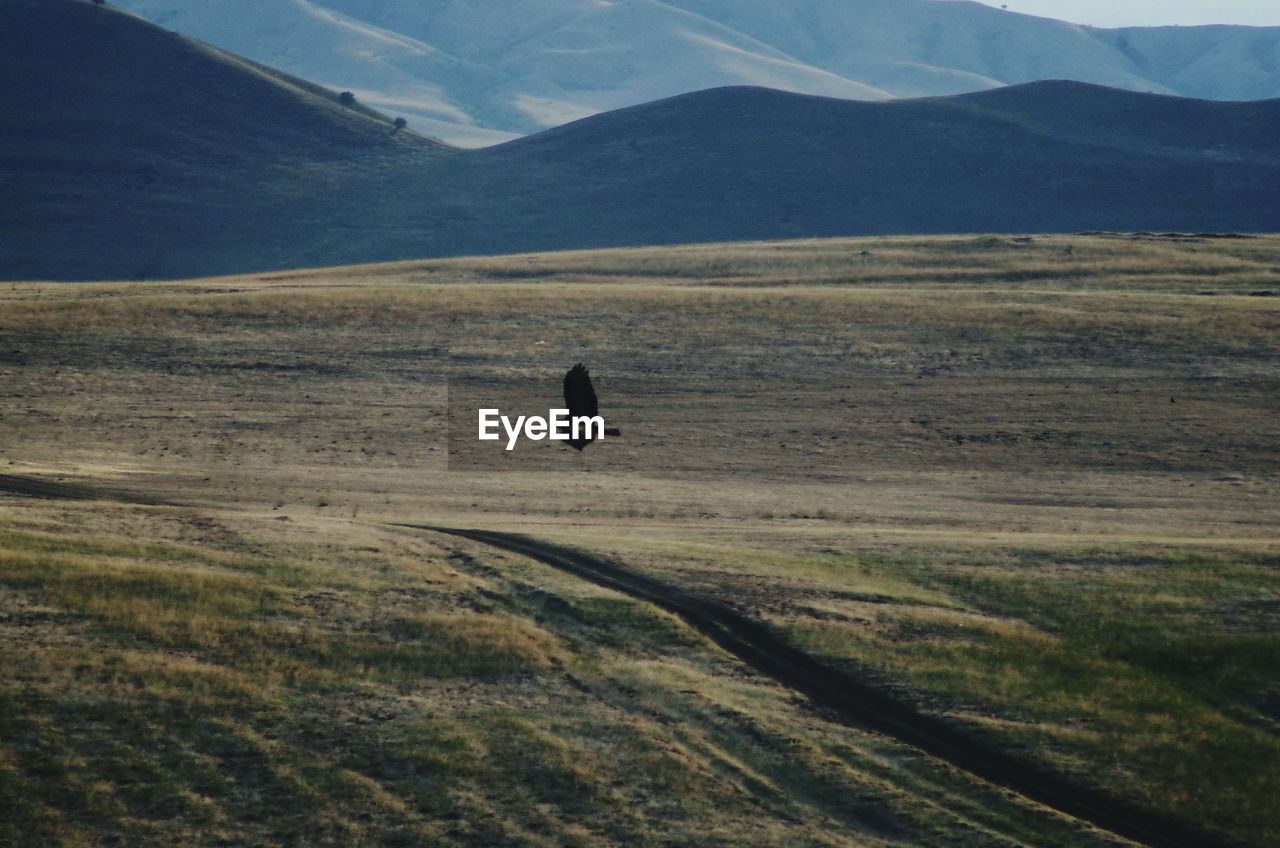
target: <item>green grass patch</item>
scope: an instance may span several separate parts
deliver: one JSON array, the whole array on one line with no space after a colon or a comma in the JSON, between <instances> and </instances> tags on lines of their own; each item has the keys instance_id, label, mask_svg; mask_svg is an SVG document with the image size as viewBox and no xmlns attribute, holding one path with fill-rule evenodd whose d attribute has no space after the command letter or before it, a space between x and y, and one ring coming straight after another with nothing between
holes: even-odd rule
<instances>
[{"instance_id":1,"label":"green grass patch","mask_svg":"<svg viewBox=\"0 0 1280 848\"><path fill-rule=\"evenodd\" d=\"M1013 551L996 563L968 562L933 568L918 559L900 561L899 569L935 591L947 592L970 612L887 606L864 610L862 620L790 620L785 625L799 645L819 655L910 683L935 708L945 703L1009 745L1174 816L1245 835L1263 845L1280 838L1280 814L1261 799L1280 796L1280 727L1256 707L1275 685L1275 670L1280 667L1280 635L1273 622L1248 613L1262 598L1280 599L1280 582L1267 558L1112 552Z\"/></svg>"}]
</instances>

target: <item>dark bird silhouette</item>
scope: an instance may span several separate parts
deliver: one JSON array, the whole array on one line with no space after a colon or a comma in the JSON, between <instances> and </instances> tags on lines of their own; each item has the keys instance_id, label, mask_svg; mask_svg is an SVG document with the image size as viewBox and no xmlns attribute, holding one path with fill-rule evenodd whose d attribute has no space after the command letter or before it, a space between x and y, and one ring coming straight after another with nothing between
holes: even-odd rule
<instances>
[{"instance_id":1,"label":"dark bird silhouette","mask_svg":"<svg viewBox=\"0 0 1280 848\"><path fill-rule=\"evenodd\" d=\"M587 369L580 363L572 367L566 374L564 380L564 399L571 418L584 417L593 417L598 415L598 401ZM565 441L579 451L594 441L589 434L584 438L571 438ZM605 436L621 436L621 431L616 428L607 428L603 430Z\"/></svg>"}]
</instances>

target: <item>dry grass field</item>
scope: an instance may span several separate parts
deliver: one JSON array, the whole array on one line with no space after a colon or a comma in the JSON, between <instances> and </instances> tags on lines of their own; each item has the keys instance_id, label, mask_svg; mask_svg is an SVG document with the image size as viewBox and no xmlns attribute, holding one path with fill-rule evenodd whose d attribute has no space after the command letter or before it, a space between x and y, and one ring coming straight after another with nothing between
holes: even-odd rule
<instances>
[{"instance_id":1,"label":"dry grass field","mask_svg":"<svg viewBox=\"0 0 1280 848\"><path fill-rule=\"evenodd\" d=\"M888 738L847 726L739 662L670 614L521 557L400 523L509 530L602 555L765 621L791 642L1009 750L1167 817L1249 845L1280 843L1280 238L1075 237L860 239L459 259L169 283L0 284L0 473L140 495L64 500L0 492L0 823L0 845L497 845L1060 846L1129 844L983 783ZM580 453L546 442L477 471L449 454L449 395L558 399L563 371L578 360L590 365L608 423L624 432Z\"/></svg>"}]
</instances>

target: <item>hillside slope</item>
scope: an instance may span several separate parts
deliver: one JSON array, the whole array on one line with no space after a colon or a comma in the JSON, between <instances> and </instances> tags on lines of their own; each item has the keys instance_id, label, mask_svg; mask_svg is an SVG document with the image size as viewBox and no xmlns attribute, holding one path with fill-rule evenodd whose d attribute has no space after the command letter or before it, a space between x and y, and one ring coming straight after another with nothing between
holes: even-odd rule
<instances>
[{"instance_id":1,"label":"hillside slope","mask_svg":"<svg viewBox=\"0 0 1280 848\"><path fill-rule=\"evenodd\" d=\"M415 128L465 147L491 144L597 113L711 87L747 85L863 100L955 94L1046 79L1069 79L1139 91L1228 100L1280 97L1280 27L1225 26L1101 29L1009 12L977 3L930 0L798 0L783 4L761 0L636 0L603 3L592 0L488 0L484 3L404 0L121 0L121 5L162 25L336 88L354 90L376 107L407 115Z\"/></svg>"},{"instance_id":2,"label":"hillside slope","mask_svg":"<svg viewBox=\"0 0 1280 848\"><path fill-rule=\"evenodd\" d=\"M100 272L110 276L145 277L157 273L292 264L308 239L335 237L319 231L331 222L337 195L381 168L439 154L444 147L408 133L395 133L388 119L358 105L345 108L335 93L287 77L105 7L69 0L6 0L0 36L0 77L9 82L5 119L0 123L0 161L6 184L0 204L0 229L7 242L3 263L5 276L79 277Z\"/></svg>"},{"instance_id":3,"label":"hillside slope","mask_svg":"<svg viewBox=\"0 0 1280 848\"><path fill-rule=\"evenodd\" d=\"M1068 232L1088 229L1259 230L1274 228L1280 215L1280 142L1267 133L1280 119L1280 101L1228 104L1135 94L1082 84L1047 82L974 95L880 103L856 103L746 88L702 92L599 116L473 155L493 179L492 192L537 175L538 195L512 195L505 212L523 220L520 249L555 235L583 246L611 243L661 243L825 235L964 232ZM565 220L578 222L571 232L555 233Z\"/></svg>"},{"instance_id":4,"label":"hillside slope","mask_svg":"<svg viewBox=\"0 0 1280 848\"><path fill-rule=\"evenodd\" d=\"M964 232L1045 232L1101 229L1270 230L1280 218L1280 142L1270 130L1280 124L1280 101L1221 103L1131 93L1076 83L1047 82L949 98L864 103L743 87L709 90L599 115L506 144L467 152L393 129L378 113L342 106L332 92L283 77L109 9L74 0L12 0L0 43L0 73L19 82L0 133L0 159L7 177L0 218L9 245L0 257L0 277L74 279L185 276L472 253L831 235Z\"/></svg>"},{"instance_id":5,"label":"hillside slope","mask_svg":"<svg viewBox=\"0 0 1280 848\"><path fill-rule=\"evenodd\" d=\"M1209 240L1053 236L1024 243L996 237L845 239L468 258L152 284L0 286L0 846L437 846L441 848L671 846L851 848L1135 848L946 765L813 701L810 670L858 715L870 708L848 677L887 687L915 710L1161 818L1254 846L1280 846L1280 730L1275 671L1280 664L1280 300L1247 294L1280 289L1280 236ZM557 399L566 362L589 362L604 415L624 433L580 452L544 441L505 447L471 440L475 400L527 414ZM409 525L526 535L534 559ZM781 638L791 648L784 669L749 666Z\"/></svg>"}]
</instances>

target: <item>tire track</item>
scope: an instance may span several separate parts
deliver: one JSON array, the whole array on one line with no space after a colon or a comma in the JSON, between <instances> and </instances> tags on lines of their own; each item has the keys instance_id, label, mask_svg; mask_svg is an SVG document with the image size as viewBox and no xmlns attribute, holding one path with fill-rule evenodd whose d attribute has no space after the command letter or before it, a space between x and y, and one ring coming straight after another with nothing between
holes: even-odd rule
<instances>
[{"instance_id":1,"label":"tire track","mask_svg":"<svg viewBox=\"0 0 1280 848\"><path fill-rule=\"evenodd\" d=\"M748 618L727 605L688 592L599 557L518 534L399 523L390 526L429 531L466 539L530 558L593 583L652 604L673 613L758 672L803 695L835 714L843 724L873 730L909 745L974 776L1044 806L1115 835L1154 848L1240 848L1240 844L1168 820L1087 787L1073 783L1060 775L1000 750L957 725L922 713L890 694L850 674L825 665L791 645L766 624ZM146 505L176 505L138 493L0 474L0 491L32 497L73 500L110 500Z\"/></svg>"},{"instance_id":2,"label":"tire track","mask_svg":"<svg viewBox=\"0 0 1280 848\"><path fill-rule=\"evenodd\" d=\"M164 501L149 496L122 490L69 483L61 483L33 477L0 474L0 491L30 497L58 500L105 500L146 505L167 505Z\"/></svg>"},{"instance_id":3,"label":"tire track","mask_svg":"<svg viewBox=\"0 0 1280 848\"><path fill-rule=\"evenodd\" d=\"M525 556L588 581L653 604L676 615L749 666L836 714L842 723L879 732L907 744L972 775L1039 804L1123 838L1155 848L1237 848L1238 844L1169 820L1085 786L1001 750L955 724L925 714L883 690L848 673L827 666L789 644L768 625L747 617L725 604L687 592L613 562L582 552L518 534L398 523L394 526L447 534Z\"/></svg>"}]
</instances>

